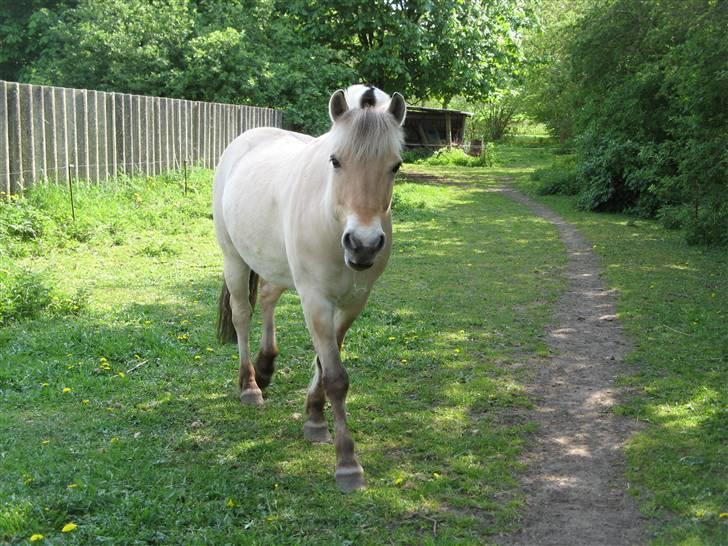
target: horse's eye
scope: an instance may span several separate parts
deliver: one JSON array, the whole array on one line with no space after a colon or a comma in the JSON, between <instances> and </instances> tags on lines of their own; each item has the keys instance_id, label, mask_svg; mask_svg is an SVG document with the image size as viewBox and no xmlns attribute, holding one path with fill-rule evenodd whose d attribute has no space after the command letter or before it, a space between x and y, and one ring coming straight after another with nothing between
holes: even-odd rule
<instances>
[{"instance_id":1,"label":"horse's eye","mask_svg":"<svg viewBox=\"0 0 728 546\"><path fill-rule=\"evenodd\" d=\"M341 167L341 164L339 160L333 155L331 155L330 158L331 164L332 162L333 167L337 169Z\"/></svg>"},{"instance_id":2,"label":"horse's eye","mask_svg":"<svg viewBox=\"0 0 728 546\"><path fill-rule=\"evenodd\" d=\"M400 161L392 168L392 172L395 173L397 173L400 168L402 164L402 161Z\"/></svg>"}]
</instances>

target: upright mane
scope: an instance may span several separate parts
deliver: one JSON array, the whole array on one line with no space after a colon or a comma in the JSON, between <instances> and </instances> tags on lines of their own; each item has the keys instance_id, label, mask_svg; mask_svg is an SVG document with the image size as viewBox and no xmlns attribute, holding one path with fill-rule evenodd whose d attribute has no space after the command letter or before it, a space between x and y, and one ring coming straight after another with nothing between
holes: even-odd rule
<instances>
[{"instance_id":1,"label":"upright mane","mask_svg":"<svg viewBox=\"0 0 728 546\"><path fill-rule=\"evenodd\" d=\"M333 124L330 133L334 141L334 148L337 156L353 159L357 161L374 161L399 155L404 139L404 134L399 122L387 109L390 99L389 95L372 86L354 85L345 91L348 109L339 116Z\"/></svg>"}]
</instances>

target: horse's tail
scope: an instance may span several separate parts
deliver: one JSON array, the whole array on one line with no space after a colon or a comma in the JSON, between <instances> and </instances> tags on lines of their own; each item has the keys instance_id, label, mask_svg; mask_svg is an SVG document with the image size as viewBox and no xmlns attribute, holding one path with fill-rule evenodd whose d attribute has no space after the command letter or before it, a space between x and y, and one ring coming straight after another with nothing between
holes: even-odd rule
<instances>
[{"instance_id":1,"label":"horse's tail","mask_svg":"<svg viewBox=\"0 0 728 546\"><path fill-rule=\"evenodd\" d=\"M218 340L222 343L237 343L237 336L232 319L232 311L230 303L230 292L224 279L223 284L219 299L218 310L217 333ZM251 307L251 311L254 310L257 299L258 283L259 277L257 273L251 270L249 277L249 300Z\"/></svg>"}]
</instances>

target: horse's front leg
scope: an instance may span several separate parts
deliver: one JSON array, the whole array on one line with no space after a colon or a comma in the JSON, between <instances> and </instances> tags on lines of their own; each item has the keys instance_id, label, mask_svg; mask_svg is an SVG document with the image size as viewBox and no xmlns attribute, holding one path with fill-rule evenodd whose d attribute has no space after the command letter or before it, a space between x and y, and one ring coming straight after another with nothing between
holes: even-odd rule
<instances>
[{"instance_id":1,"label":"horse's front leg","mask_svg":"<svg viewBox=\"0 0 728 546\"><path fill-rule=\"evenodd\" d=\"M363 470L355 457L353 440L349 432L346 417L346 400L349 384L348 375L341 362L337 334L334 305L324 297L315 293L301 293L302 304L307 324L318 356L316 374L308 395L306 409L308 418L304 427L304 434L309 438L313 429L318 429L326 423L323 414L324 394L330 401L334 418L336 461L336 484L342 491L347 492L364 487L364 479Z\"/></svg>"}]
</instances>

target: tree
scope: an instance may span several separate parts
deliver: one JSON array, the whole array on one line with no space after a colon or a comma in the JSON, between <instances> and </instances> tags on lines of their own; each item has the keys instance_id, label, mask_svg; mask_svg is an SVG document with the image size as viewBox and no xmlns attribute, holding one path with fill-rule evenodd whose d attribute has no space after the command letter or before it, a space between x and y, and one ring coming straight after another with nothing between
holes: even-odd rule
<instances>
[{"instance_id":1,"label":"tree","mask_svg":"<svg viewBox=\"0 0 728 546\"><path fill-rule=\"evenodd\" d=\"M502 79L509 77L515 72L520 61L519 32L531 22L527 3L514 0L475 0L468 2L445 0L435 3L424 0L353 0L294 0L279 6L296 21L296 30L315 42L342 53L347 63L362 80L386 90L399 90L411 100L438 97L446 108L454 96L459 95L471 100L482 100L497 88Z\"/></svg>"}]
</instances>

